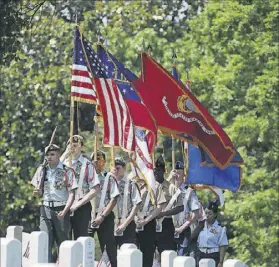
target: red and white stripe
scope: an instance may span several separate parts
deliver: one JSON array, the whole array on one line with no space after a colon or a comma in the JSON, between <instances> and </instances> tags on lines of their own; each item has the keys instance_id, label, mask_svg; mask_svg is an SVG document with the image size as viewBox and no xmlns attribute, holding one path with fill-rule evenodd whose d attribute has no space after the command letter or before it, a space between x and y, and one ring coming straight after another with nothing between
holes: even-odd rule
<instances>
[{"instance_id":1,"label":"red and white stripe","mask_svg":"<svg viewBox=\"0 0 279 267\"><path fill-rule=\"evenodd\" d=\"M120 146L123 150L135 151L135 135L133 121L131 117L128 109L122 95L114 81L112 79L96 78L95 79L96 90L98 94L98 100L101 108L104 124L104 138L103 143L110 146Z\"/></svg>"},{"instance_id":2,"label":"red and white stripe","mask_svg":"<svg viewBox=\"0 0 279 267\"><path fill-rule=\"evenodd\" d=\"M73 64L72 69L72 80L71 95L75 101L79 101L89 103L96 103L97 101L97 97L93 84L91 77L91 75L86 66L82 65Z\"/></svg>"}]
</instances>

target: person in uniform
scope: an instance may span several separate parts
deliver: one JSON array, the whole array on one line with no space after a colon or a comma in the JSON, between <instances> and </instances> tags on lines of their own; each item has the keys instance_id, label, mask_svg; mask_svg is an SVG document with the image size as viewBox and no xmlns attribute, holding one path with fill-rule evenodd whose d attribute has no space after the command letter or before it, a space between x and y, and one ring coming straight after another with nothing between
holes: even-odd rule
<instances>
[{"instance_id":1,"label":"person in uniform","mask_svg":"<svg viewBox=\"0 0 279 267\"><path fill-rule=\"evenodd\" d=\"M143 255L143 267L152 267L154 255L156 247L156 217L161 213L163 205L167 202L162 188L158 182L156 182L156 187L155 202L153 205L149 194L147 185L144 180L138 179L138 183L141 195L142 201L139 208L137 215L135 219L136 223L137 239L137 244ZM160 167L160 163L158 161L155 166Z\"/></svg>"},{"instance_id":2,"label":"person in uniform","mask_svg":"<svg viewBox=\"0 0 279 267\"><path fill-rule=\"evenodd\" d=\"M46 162L47 164L39 167L30 183L37 188L33 192L34 195L42 197L42 204L40 208L40 230L45 231L48 235L49 242L48 253L48 258L49 262L55 262L52 256L52 250L55 240L59 249L60 244L69 238L70 216L70 208L74 200L75 191L78 186L75 177L73 169L69 168L61 162L59 161L60 153L60 149L56 144L51 144L45 148ZM43 181L43 185L40 186L41 181Z\"/></svg>"},{"instance_id":3,"label":"person in uniform","mask_svg":"<svg viewBox=\"0 0 279 267\"><path fill-rule=\"evenodd\" d=\"M175 225L175 242L177 245L177 252L179 256L190 256L195 257L194 253L196 249L196 242L195 242L199 232L203 229L203 221L205 220L205 216L202 216L203 209L201 204L198 200L197 196L194 190L186 185L184 177L184 165L182 161L177 161L175 165L175 169L171 171L168 180L175 185L175 187L181 190L182 194L183 210L179 213L172 217ZM200 221L201 223L197 222Z\"/></svg>"},{"instance_id":4,"label":"person in uniform","mask_svg":"<svg viewBox=\"0 0 279 267\"><path fill-rule=\"evenodd\" d=\"M175 230L173 222L172 216L179 213L183 210L183 205L181 193L180 189L175 187L175 186L164 178L165 168L165 163L163 157L159 156L156 161L154 172L155 178L164 193L166 200L166 202L163 209L157 217L156 241L156 245L160 255L164 250L176 250L176 245L174 241L174 236Z\"/></svg>"},{"instance_id":5,"label":"person in uniform","mask_svg":"<svg viewBox=\"0 0 279 267\"><path fill-rule=\"evenodd\" d=\"M226 251L228 245L228 241L226 233L226 228L220 226L217 220L218 212L218 205L210 201L205 210L207 219L205 225L203 229L200 233L198 237L198 245L199 253L197 262L204 258L210 258L216 261L217 267L222 267Z\"/></svg>"},{"instance_id":6,"label":"person in uniform","mask_svg":"<svg viewBox=\"0 0 279 267\"><path fill-rule=\"evenodd\" d=\"M122 244L127 243L136 243L136 226L134 220L134 218L138 210L139 205L141 202L141 198L139 190L137 185L134 181L127 178L125 174L126 167L126 163L124 159L118 156L115 160L115 168L113 172L117 180L119 189L120 195L117 200L116 210L115 215L116 215L115 222L115 233L117 246L120 248Z\"/></svg>"},{"instance_id":7,"label":"person in uniform","mask_svg":"<svg viewBox=\"0 0 279 267\"><path fill-rule=\"evenodd\" d=\"M112 267L117 267L117 251L116 242L114 234L114 221L115 217L113 211L112 211L116 204L119 193L117 182L114 176L110 173L108 173L104 170L106 161L106 157L104 151L97 151L97 156L95 161L94 156L94 152L90 158L94 163L98 176L100 183L100 190L97 194L95 198L91 202L92 208L91 217L91 221L88 228L88 234L93 237L96 231L98 236L99 241L102 253L106 250Z\"/></svg>"},{"instance_id":8,"label":"person in uniform","mask_svg":"<svg viewBox=\"0 0 279 267\"><path fill-rule=\"evenodd\" d=\"M84 148L84 140L82 136L78 135L74 135L72 139L72 150L70 147L70 139L67 143L67 148L64 154L61 158L61 160L65 165L70 166L70 155L72 152L72 167L74 170L78 185L78 188L75 193L75 199L73 204L70 209L71 213L71 230L70 237L74 236L74 240L81 236L88 236L88 228L89 222L91 218L91 207L90 200L93 199L100 189L100 183L94 166L91 161L84 157L82 153Z\"/></svg>"}]
</instances>

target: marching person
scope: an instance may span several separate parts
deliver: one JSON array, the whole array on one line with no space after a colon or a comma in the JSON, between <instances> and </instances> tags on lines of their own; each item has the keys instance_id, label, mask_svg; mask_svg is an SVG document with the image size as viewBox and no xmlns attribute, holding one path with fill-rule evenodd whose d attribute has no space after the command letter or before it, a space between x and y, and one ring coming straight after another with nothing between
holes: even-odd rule
<instances>
[{"instance_id":1,"label":"marching person","mask_svg":"<svg viewBox=\"0 0 279 267\"><path fill-rule=\"evenodd\" d=\"M45 148L45 153L47 164L46 166L40 166L37 170L31 182L31 184L37 188L33 192L34 195L41 196L42 204L40 208L40 230L45 231L48 235L49 244L48 249L48 262L54 262L57 260L52 258L52 250L55 240L58 248L63 241L69 239L70 215L69 211L74 199L74 193L78 186L75 178L74 171L59 161L60 153L60 149L56 144L51 144ZM38 189L42 178L43 183L42 190Z\"/></svg>"},{"instance_id":2,"label":"marching person","mask_svg":"<svg viewBox=\"0 0 279 267\"><path fill-rule=\"evenodd\" d=\"M114 221L115 217L113 211L112 211L116 204L119 193L117 182L111 173L108 173L104 170L106 161L106 154L102 151L97 151L97 157L95 161L94 156L94 152L90 158L94 163L98 176L100 183L100 190L97 194L95 198L91 202L92 208L91 217L91 221L88 228L88 234L93 237L96 231L98 236L99 241L102 253L106 250L112 267L117 267L117 251L116 242L114 234Z\"/></svg>"},{"instance_id":3,"label":"marching person","mask_svg":"<svg viewBox=\"0 0 279 267\"><path fill-rule=\"evenodd\" d=\"M156 186L155 205L153 205L151 201L150 196L146 182L138 179L138 183L140 190L142 201L139 208L136 218L136 224L137 238L138 246L141 251L143 255L143 267L152 267L155 250L156 242L156 218L162 210L162 206L165 205L166 201L164 193L160 184L156 182ZM156 161L156 167L159 168L161 167L161 162Z\"/></svg>"},{"instance_id":4,"label":"marching person","mask_svg":"<svg viewBox=\"0 0 279 267\"><path fill-rule=\"evenodd\" d=\"M118 182L118 186L120 194L117 199L117 203L115 211L115 235L117 246L120 248L122 244L127 243L136 243L136 226L134 220L134 218L138 210L139 205L141 201L140 193L136 183L132 180L130 180L125 176L126 164L125 160L118 156L115 160L115 168L112 172L115 176Z\"/></svg>"},{"instance_id":5,"label":"marching person","mask_svg":"<svg viewBox=\"0 0 279 267\"><path fill-rule=\"evenodd\" d=\"M190 256L194 257L194 254L196 247L195 241L199 233L203 228L204 223L202 223L205 219L202 212L203 210L202 206L199 202L196 194L194 190L190 187L185 184L184 175L184 165L182 161L177 161L175 165L175 169L171 171L168 179L178 188L182 191L183 210L179 213L173 216L173 220L175 225L175 242L177 245L177 252L179 256ZM196 221L201 221L201 223Z\"/></svg>"},{"instance_id":6,"label":"marching person","mask_svg":"<svg viewBox=\"0 0 279 267\"><path fill-rule=\"evenodd\" d=\"M183 211L183 206L181 190L177 188L171 183L164 178L165 168L165 164L164 160L162 156L157 158L156 165L154 171L155 178L164 193L166 200L165 205L160 213L157 217L156 236L156 243L159 254L160 254L165 250L176 250L176 245L174 241L174 236L175 230L173 222L172 216L179 213Z\"/></svg>"},{"instance_id":7,"label":"marching person","mask_svg":"<svg viewBox=\"0 0 279 267\"><path fill-rule=\"evenodd\" d=\"M82 136L78 135L74 135L72 139L72 150L70 147L70 139L67 143L67 148L64 154L61 158L66 166L70 166L70 153L72 153L72 167L74 170L77 181L78 187L75 193L75 199L73 204L70 209L71 213L71 228L70 239L74 234L74 240L81 236L88 236L88 228L89 222L91 218L91 207L90 200L94 198L96 194L100 191L99 180L93 164L87 158L83 156L84 140Z\"/></svg>"},{"instance_id":8,"label":"marching person","mask_svg":"<svg viewBox=\"0 0 279 267\"><path fill-rule=\"evenodd\" d=\"M210 202L205 210L206 216L207 217L204 228L200 233L198 237L198 245L199 253L197 262L204 258L209 258L215 260L217 267L222 267L226 251L228 245L228 241L226 233L226 228L220 226L217 220L218 212L218 206L216 203Z\"/></svg>"}]
</instances>

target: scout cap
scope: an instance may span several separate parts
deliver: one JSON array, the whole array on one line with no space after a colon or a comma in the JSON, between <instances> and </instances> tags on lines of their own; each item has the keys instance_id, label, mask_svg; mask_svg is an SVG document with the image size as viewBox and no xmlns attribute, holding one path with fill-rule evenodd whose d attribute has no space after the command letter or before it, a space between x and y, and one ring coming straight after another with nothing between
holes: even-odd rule
<instances>
[{"instance_id":1,"label":"scout cap","mask_svg":"<svg viewBox=\"0 0 279 267\"><path fill-rule=\"evenodd\" d=\"M60 147L54 144L50 144L52 145L47 145L49 146L45 147L45 154L46 154L51 151L60 151Z\"/></svg>"},{"instance_id":2,"label":"scout cap","mask_svg":"<svg viewBox=\"0 0 279 267\"><path fill-rule=\"evenodd\" d=\"M100 150L98 150L97 153L97 159L100 160L106 160L106 157L105 152L104 152ZM94 160L94 152L93 152L90 157L91 160Z\"/></svg>"},{"instance_id":3,"label":"scout cap","mask_svg":"<svg viewBox=\"0 0 279 267\"><path fill-rule=\"evenodd\" d=\"M184 169L184 165L182 161L176 161L175 165L175 169L177 170L182 169Z\"/></svg>"},{"instance_id":4,"label":"scout cap","mask_svg":"<svg viewBox=\"0 0 279 267\"><path fill-rule=\"evenodd\" d=\"M77 143L80 142L83 147L84 143L84 138L80 135L73 135L72 138L73 143ZM68 146L70 142L70 138L67 142L66 146Z\"/></svg>"},{"instance_id":5,"label":"scout cap","mask_svg":"<svg viewBox=\"0 0 279 267\"><path fill-rule=\"evenodd\" d=\"M126 165L126 161L121 157L117 157L116 159L115 157L115 165L119 165L123 167L127 166Z\"/></svg>"}]
</instances>

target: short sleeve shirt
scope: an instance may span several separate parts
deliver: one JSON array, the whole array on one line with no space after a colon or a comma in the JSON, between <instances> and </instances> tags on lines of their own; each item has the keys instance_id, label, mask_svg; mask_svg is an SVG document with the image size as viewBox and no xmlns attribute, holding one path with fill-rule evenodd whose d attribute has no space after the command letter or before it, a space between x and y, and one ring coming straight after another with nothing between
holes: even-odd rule
<instances>
[{"instance_id":1,"label":"short sleeve shirt","mask_svg":"<svg viewBox=\"0 0 279 267\"><path fill-rule=\"evenodd\" d=\"M50 168L50 166L46 166L46 172L44 182L44 187L42 200L47 201L67 201L69 196L69 191L77 189L78 186L73 169L67 167L60 162L55 168ZM43 170L41 165L37 170L31 182L32 185L37 187L40 181Z\"/></svg>"},{"instance_id":2,"label":"short sleeve shirt","mask_svg":"<svg viewBox=\"0 0 279 267\"><path fill-rule=\"evenodd\" d=\"M100 184L100 182L98 176L92 163L86 158L82 155L80 155L77 160L73 160L72 163L72 167L74 170L78 186L76 193L75 201L77 201L85 196L91 189ZM69 161L65 161L65 165L69 166Z\"/></svg>"},{"instance_id":3,"label":"short sleeve shirt","mask_svg":"<svg viewBox=\"0 0 279 267\"><path fill-rule=\"evenodd\" d=\"M201 248L218 248L221 246L227 246L228 244L228 240L225 231L223 235L222 236L223 228L219 224L217 220L215 220L215 221L212 225L208 225L206 222L203 229L200 233L198 239L198 247Z\"/></svg>"},{"instance_id":4,"label":"short sleeve shirt","mask_svg":"<svg viewBox=\"0 0 279 267\"><path fill-rule=\"evenodd\" d=\"M159 186L160 184L156 182L155 187L156 187L155 204L158 206L163 204L167 202L166 201L165 195L161 187ZM140 186L140 192L142 200L141 205L140 203L139 211L142 211L143 207L145 203L146 198L148 194L148 190L146 184ZM153 209L154 211L154 206L150 200L148 204L148 206L146 216L147 216L152 213Z\"/></svg>"},{"instance_id":5,"label":"short sleeve shirt","mask_svg":"<svg viewBox=\"0 0 279 267\"><path fill-rule=\"evenodd\" d=\"M115 198L119 195L119 191L117 183L113 176L109 176L109 180L105 195L104 206L104 207L107 206L110 201L110 200ZM100 202L103 190L105 190L104 187L104 185L107 173L104 171L98 174L98 178L100 182L100 189L101 189L97 194L95 198L96 208L98 209L100 205Z\"/></svg>"},{"instance_id":6,"label":"short sleeve shirt","mask_svg":"<svg viewBox=\"0 0 279 267\"><path fill-rule=\"evenodd\" d=\"M128 214L131 212L132 208L142 202L142 201L139 190L135 182L124 177L124 178L118 181L118 186L120 194L117 200L117 204L118 212L119 217L122 217L123 207L124 196L125 184L128 183L129 183L128 188L127 208Z\"/></svg>"},{"instance_id":7,"label":"short sleeve shirt","mask_svg":"<svg viewBox=\"0 0 279 267\"><path fill-rule=\"evenodd\" d=\"M164 180L162 184L158 185L162 188L163 193L164 192L167 203L169 203L169 202L176 193L176 192L178 189L171 183L166 180ZM174 203L170 209L183 205L182 192L177 196L177 197ZM166 216L167 218L171 218L173 216Z\"/></svg>"}]
</instances>

